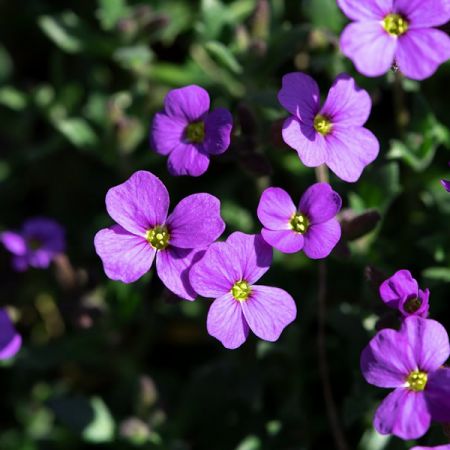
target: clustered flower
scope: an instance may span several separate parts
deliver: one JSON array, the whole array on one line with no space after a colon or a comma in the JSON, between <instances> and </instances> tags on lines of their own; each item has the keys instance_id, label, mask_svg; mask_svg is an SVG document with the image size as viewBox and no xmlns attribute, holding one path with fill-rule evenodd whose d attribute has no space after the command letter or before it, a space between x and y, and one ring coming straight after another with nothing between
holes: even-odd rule
<instances>
[{"instance_id":1,"label":"clustered flower","mask_svg":"<svg viewBox=\"0 0 450 450\"><path fill-rule=\"evenodd\" d=\"M136 171L128 180L110 189L106 196L106 211L116 223L97 232L93 242L108 278L126 283L135 282L150 270L154 260L159 278L168 289L182 299L193 301L199 295L212 300L207 317L207 332L231 350L245 343L250 331L263 340L276 341L284 329L296 319L297 311L295 300L284 289L256 284L272 265L272 247L284 253L304 252L311 260L328 257L342 236L337 216L343 203L329 183L315 183L304 192L296 206L289 193L279 187L269 187L262 194L256 212L262 225L261 234L232 233L225 241L217 241L225 230L219 199L207 193L192 194L181 200L169 215L169 194L161 179L147 171ZM404 439L415 439L425 435L432 421L450 423L450 368L445 366L450 354L449 336L441 324L429 318L429 289L422 290L408 270L400 270L380 284L379 293L384 304L400 312L400 329L383 329L376 334L361 354L361 371L367 382L378 387L392 389L375 413L374 426L380 434L392 434ZM379 141L365 126L372 107L371 97L347 73L337 76L321 106L319 86L308 74L296 72L284 75L277 99L290 115L284 122L282 133L285 143L296 150L301 161L307 167L326 166L344 182L357 182L366 166L375 160L379 152ZM352 60L359 72L367 76L380 76L394 65L407 77L420 80L432 75L442 63L450 58L450 37L436 28L450 20L450 3L446 0L337 0L342 11L352 20L341 35L341 51ZM165 98L163 111L154 115L150 130L150 145L156 153L167 156L169 174L199 176L208 170L210 157L224 153L229 148L233 124L231 113L223 107L210 111L210 97L204 88L193 85L170 91ZM17 270L48 267L53 259L65 249L64 229L51 218L35 218L27 220L20 231L3 231L0 241L13 255L12 265ZM0 308L0 359L13 357L21 347L21 337L16 331L6 310ZM450 181L442 180L444 186L450 193ZM449 444L434 449L449 450ZM418 450L431 447L413 447Z\"/></svg>"}]
</instances>

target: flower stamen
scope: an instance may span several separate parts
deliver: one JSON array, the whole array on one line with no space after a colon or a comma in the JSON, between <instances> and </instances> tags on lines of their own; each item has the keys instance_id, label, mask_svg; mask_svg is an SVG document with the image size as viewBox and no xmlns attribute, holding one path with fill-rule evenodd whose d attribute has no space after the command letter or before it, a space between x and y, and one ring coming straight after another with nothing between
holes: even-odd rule
<instances>
[{"instance_id":1,"label":"flower stamen","mask_svg":"<svg viewBox=\"0 0 450 450\"><path fill-rule=\"evenodd\" d=\"M387 33L394 37L398 37L402 35L408 31L409 25L408 21L402 16L398 14L393 13L386 16L383 21L383 27Z\"/></svg>"},{"instance_id":2,"label":"flower stamen","mask_svg":"<svg viewBox=\"0 0 450 450\"><path fill-rule=\"evenodd\" d=\"M235 299L241 302L247 300L251 293L251 286L244 280L240 280L234 284L231 290L231 293Z\"/></svg>"},{"instance_id":3,"label":"flower stamen","mask_svg":"<svg viewBox=\"0 0 450 450\"><path fill-rule=\"evenodd\" d=\"M406 380L406 384L409 389L415 392L419 392L424 390L426 386L428 380L428 376L427 373L419 370L414 370L414 371L410 373Z\"/></svg>"},{"instance_id":4,"label":"flower stamen","mask_svg":"<svg viewBox=\"0 0 450 450\"><path fill-rule=\"evenodd\" d=\"M329 118L323 115L319 114L315 116L314 121L314 129L319 133L325 136L326 135L330 133L332 128L332 124Z\"/></svg>"},{"instance_id":5,"label":"flower stamen","mask_svg":"<svg viewBox=\"0 0 450 450\"><path fill-rule=\"evenodd\" d=\"M157 250L163 250L169 245L170 235L166 226L157 226L152 229L148 230L146 234L146 239L153 248Z\"/></svg>"},{"instance_id":6,"label":"flower stamen","mask_svg":"<svg viewBox=\"0 0 450 450\"><path fill-rule=\"evenodd\" d=\"M205 126L203 121L199 121L197 122L193 122L189 124L186 128L185 132L185 136L188 142L195 143L202 143L205 137Z\"/></svg>"},{"instance_id":7,"label":"flower stamen","mask_svg":"<svg viewBox=\"0 0 450 450\"><path fill-rule=\"evenodd\" d=\"M306 233L309 227L309 219L303 214L299 213L295 213L291 218L289 224L291 229L296 232L302 234Z\"/></svg>"},{"instance_id":8,"label":"flower stamen","mask_svg":"<svg viewBox=\"0 0 450 450\"><path fill-rule=\"evenodd\" d=\"M417 311L418 311L422 304L422 302L420 298L416 297L412 297L412 298L406 300L406 301L403 307L406 312L411 314L416 312Z\"/></svg>"}]
</instances>

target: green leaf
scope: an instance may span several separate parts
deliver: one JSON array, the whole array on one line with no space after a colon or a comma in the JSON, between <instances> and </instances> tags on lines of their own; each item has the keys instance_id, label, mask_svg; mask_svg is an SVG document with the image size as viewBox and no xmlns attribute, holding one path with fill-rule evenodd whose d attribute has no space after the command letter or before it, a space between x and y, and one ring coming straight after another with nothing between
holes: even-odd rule
<instances>
[{"instance_id":1,"label":"green leaf","mask_svg":"<svg viewBox=\"0 0 450 450\"><path fill-rule=\"evenodd\" d=\"M134 45L136 46L122 47L115 51L113 57L122 67L128 70L139 71L148 66L153 57L151 50L145 45Z\"/></svg>"},{"instance_id":2,"label":"green leaf","mask_svg":"<svg viewBox=\"0 0 450 450\"><path fill-rule=\"evenodd\" d=\"M89 425L82 432L83 437L86 441L94 443L103 443L112 441L114 436L115 428L114 421L110 412L106 405L100 397L93 397L90 402L93 412L93 419Z\"/></svg>"},{"instance_id":3,"label":"green leaf","mask_svg":"<svg viewBox=\"0 0 450 450\"><path fill-rule=\"evenodd\" d=\"M1 45L0 46L0 82L4 82L5 81L12 75L13 69L13 62L6 48Z\"/></svg>"},{"instance_id":4,"label":"green leaf","mask_svg":"<svg viewBox=\"0 0 450 450\"><path fill-rule=\"evenodd\" d=\"M106 30L110 30L114 28L120 19L126 15L127 11L127 5L125 0L98 0L98 5L97 16L101 23L102 28Z\"/></svg>"},{"instance_id":5,"label":"green leaf","mask_svg":"<svg viewBox=\"0 0 450 450\"><path fill-rule=\"evenodd\" d=\"M303 6L305 14L316 27L326 28L335 32L340 32L344 22L344 18L337 5L336 0L304 0Z\"/></svg>"},{"instance_id":6,"label":"green leaf","mask_svg":"<svg viewBox=\"0 0 450 450\"><path fill-rule=\"evenodd\" d=\"M431 279L440 281L445 283L450 282L450 268L446 267L431 267L424 270L423 275L425 277Z\"/></svg>"},{"instance_id":7,"label":"green leaf","mask_svg":"<svg viewBox=\"0 0 450 450\"><path fill-rule=\"evenodd\" d=\"M80 24L80 20L73 12L67 11L56 17L45 15L38 17L38 23L43 32L60 48L68 53L77 53L82 51L84 47L81 39L77 34Z\"/></svg>"},{"instance_id":8,"label":"green leaf","mask_svg":"<svg viewBox=\"0 0 450 450\"><path fill-rule=\"evenodd\" d=\"M6 86L0 89L0 104L8 107L11 109L18 111L22 110L26 107L27 103L27 98L25 94L10 86Z\"/></svg>"},{"instance_id":9,"label":"green leaf","mask_svg":"<svg viewBox=\"0 0 450 450\"><path fill-rule=\"evenodd\" d=\"M69 118L58 120L55 124L56 128L75 146L82 149L92 147L96 145L98 141L98 137L91 127L88 122L81 118Z\"/></svg>"},{"instance_id":10,"label":"green leaf","mask_svg":"<svg viewBox=\"0 0 450 450\"><path fill-rule=\"evenodd\" d=\"M214 59L221 65L236 74L241 74L243 71L242 67L230 50L230 49L220 42L216 41L210 41L205 44L206 49L210 55Z\"/></svg>"}]
</instances>

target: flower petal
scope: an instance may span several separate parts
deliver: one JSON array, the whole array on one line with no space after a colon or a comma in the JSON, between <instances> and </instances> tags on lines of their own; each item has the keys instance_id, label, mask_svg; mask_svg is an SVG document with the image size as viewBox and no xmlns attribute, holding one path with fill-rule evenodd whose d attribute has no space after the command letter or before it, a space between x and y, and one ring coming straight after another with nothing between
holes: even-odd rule
<instances>
[{"instance_id":1,"label":"flower petal","mask_svg":"<svg viewBox=\"0 0 450 450\"><path fill-rule=\"evenodd\" d=\"M183 118L189 122L192 122L200 119L209 111L210 105L210 99L206 90L196 85L190 85L185 87L180 88L169 91L164 100L165 110L168 116Z\"/></svg>"},{"instance_id":2,"label":"flower petal","mask_svg":"<svg viewBox=\"0 0 450 450\"><path fill-rule=\"evenodd\" d=\"M431 422L431 417L426 402L424 392L414 392L407 389L399 388L388 395L382 403L376 412L374 420L374 426L379 433L384 435L388 434L392 434L405 440L413 439L417 439L424 435L429 429Z\"/></svg>"},{"instance_id":3,"label":"flower petal","mask_svg":"<svg viewBox=\"0 0 450 450\"><path fill-rule=\"evenodd\" d=\"M295 253L299 251L303 248L304 244L304 239L302 234L294 232L293 230L283 230L275 231L262 228L261 232L262 236L267 243L281 252L286 253Z\"/></svg>"},{"instance_id":4,"label":"flower petal","mask_svg":"<svg viewBox=\"0 0 450 450\"><path fill-rule=\"evenodd\" d=\"M399 270L394 275L387 279L380 285L379 292L381 298L389 307L397 309L399 306L400 299L409 297L413 295L417 296L418 292L418 284L411 274L408 270Z\"/></svg>"},{"instance_id":5,"label":"flower petal","mask_svg":"<svg viewBox=\"0 0 450 450\"><path fill-rule=\"evenodd\" d=\"M450 368L441 368L429 375L425 391L426 398L433 420L443 423L450 423Z\"/></svg>"},{"instance_id":6,"label":"flower petal","mask_svg":"<svg viewBox=\"0 0 450 450\"><path fill-rule=\"evenodd\" d=\"M119 225L115 225L109 228L100 230L96 235L94 241L95 248L97 253L102 260L105 272L108 277L113 280L119 280L125 283L130 283L135 281L148 272L152 264L156 252L144 238L134 235L130 233Z\"/></svg>"},{"instance_id":7,"label":"flower petal","mask_svg":"<svg viewBox=\"0 0 450 450\"><path fill-rule=\"evenodd\" d=\"M335 217L340 210L342 205L341 197L334 191L328 183L315 183L306 190L302 196L299 203L299 211L307 216L311 224L316 224L325 222Z\"/></svg>"},{"instance_id":8,"label":"flower petal","mask_svg":"<svg viewBox=\"0 0 450 450\"><path fill-rule=\"evenodd\" d=\"M418 369L428 372L436 370L446 362L450 355L450 346L448 334L445 329L440 323L436 321L415 316L408 316L403 322L400 332L405 338L412 349L416 364Z\"/></svg>"},{"instance_id":9,"label":"flower petal","mask_svg":"<svg viewBox=\"0 0 450 450\"><path fill-rule=\"evenodd\" d=\"M311 225L303 236L304 238L304 244L303 251L310 259L321 259L328 256L339 241L341 236L341 228L337 219L332 219L326 222Z\"/></svg>"},{"instance_id":10,"label":"flower petal","mask_svg":"<svg viewBox=\"0 0 450 450\"><path fill-rule=\"evenodd\" d=\"M357 0L337 0L338 5L346 16L351 19L356 21L371 20L379 20L385 17L393 9L393 0L363 0L365 1Z\"/></svg>"},{"instance_id":11,"label":"flower petal","mask_svg":"<svg viewBox=\"0 0 450 450\"><path fill-rule=\"evenodd\" d=\"M290 226L289 223L292 217L297 211L292 199L286 191L280 188L274 187L269 187L262 193L257 210L257 215L263 226L271 230L290 230Z\"/></svg>"},{"instance_id":12,"label":"flower petal","mask_svg":"<svg viewBox=\"0 0 450 450\"><path fill-rule=\"evenodd\" d=\"M191 248L206 247L215 241L223 232L225 228L225 224L220 214L220 203L219 199L212 195L205 193L191 195L181 200L167 219L167 224L170 235L170 244L176 247L183 248Z\"/></svg>"},{"instance_id":13,"label":"flower petal","mask_svg":"<svg viewBox=\"0 0 450 450\"><path fill-rule=\"evenodd\" d=\"M223 346L229 349L235 349L242 345L245 341L249 332L249 328L244 317L240 303L234 299L229 292L213 302L210 307L207 318L207 329L209 334L222 342Z\"/></svg>"},{"instance_id":14,"label":"flower petal","mask_svg":"<svg viewBox=\"0 0 450 450\"><path fill-rule=\"evenodd\" d=\"M409 29L418 28L436 27L446 24L450 19L450 3L446 0L428 0L425 2L422 0L395 0L395 10L409 19Z\"/></svg>"},{"instance_id":15,"label":"flower petal","mask_svg":"<svg viewBox=\"0 0 450 450\"><path fill-rule=\"evenodd\" d=\"M297 151L300 159L305 166L310 167L316 167L324 163L326 159L326 146L324 137L319 133L316 132L312 125L306 125L302 123L295 117L289 117L284 122L282 132L282 136L285 143Z\"/></svg>"},{"instance_id":16,"label":"flower petal","mask_svg":"<svg viewBox=\"0 0 450 450\"><path fill-rule=\"evenodd\" d=\"M282 87L278 94L278 99L281 105L289 112L305 123L312 124L315 116L319 109L320 95L319 88L315 80L305 73L299 72L285 74L282 79Z\"/></svg>"},{"instance_id":17,"label":"flower petal","mask_svg":"<svg viewBox=\"0 0 450 450\"><path fill-rule=\"evenodd\" d=\"M21 256L25 254L27 250L26 242L24 238L21 234L14 232L6 231L0 234L0 242L2 242L5 248L10 252L15 255Z\"/></svg>"},{"instance_id":18,"label":"flower petal","mask_svg":"<svg viewBox=\"0 0 450 450\"><path fill-rule=\"evenodd\" d=\"M207 171L209 164L209 156L203 152L203 150L197 145L186 143L180 143L170 154L167 163L169 173L174 176L180 176L185 175L198 177Z\"/></svg>"},{"instance_id":19,"label":"flower petal","mask_svg":"<svg viewBox=\"0 0 450 450\"><path fill-rule=\"evenodd\" d=\"M369 77L375 77L380 76L387 72L392 66L397 45L397 40L386 33L383 29L379 21L356 22L351 23L346 27L341 35L340 42L341 50L345 56L351 59L358 71L362 74Z\"/></svg>"},{"instance_id":20,"label":"flower petal","mask_svg":"<svg viewBox=\"0 0 450 450\"><path fill-rule=\"evenodd\" d=\"M195 300L197 295L192 286L189 279L189 273L192 266L202 258L205 252L204 250L190 249L183 249L170 246L166 249L158 252L156 258L156 266L158 275L161 280L168 289L180 297L190 301Z\"/></svg>"},{"instance_id":21,"label":"flower petal","mask_svg":"<svg viewBox=\"0 0 450 450\"><path fill-rule=\"evenodd\" d=\"M428 288L424 291L419 289L417 295L407 297L403 297L399 302L398 308L401 313L406 317L410 315L416 315L427 319L429 312L429 300L430 292ZM417 309L412 311L407 308L408 303L412 299L416 299L417 297L420 302L420 306Z\"/></svg>"},{"instance_id":22,"label":"flower petal","mask_svg":"<svg viewBox=\"0 0 450 450\"><path fill-rule=\"evenodd\" d=\"M151 126L150 135L150 139L151 145L155 152L162 155L167 155L177 147L180 143L184 142L184 135L187 124L188 126L188 121L184 118L169 116L163 113L156 113Z\"/></svg>"},{"instance_id":23,"label":"flower petal","mask_svg":"<svg viewBox=\"0 0 450 450\"><path fill-rule=\"evenodd\" d=\"M326 138L328 152L326 162L329 168L341 179L348 182L356 182L366 166L375 160L379 152L379 142L372 132L363 127L347 128L343 128L335 126L332 131Z\"/></svg>"},{"instance_id":24,"label":"flower petal","mask_svg":"<svg viewBox=\"0 0 450 450\"><path fill-rule=\"evenodd\" d=\"M4 308L0 308L0 360L7 359L13 357L20 350L22 343L22 339L15 329L7 312Z\"/></svg>"},{"instance_id":25,"label":"flower petal","mask_svg":"<svg viewBox=\"0 0 450 450\"><path fill-rule=\"evenodd\" d=\"M395 55L396 61L400 71L406 76L412 79L421 80L431 76L437 69L439 65L450 59L450 39L447 34L442 31L435 29L428 29L414 29L410 30L399 38L398 48Z\"/></svg>"},{"instance_id":26,"label":"flower petal","mask_svg":"<svg viewBox=\"0 0 450 450\"><path fill-rule=\"evenodd\" d=\"M413 356L412 350L408 343L406 336L392 329L384 329L376 334L362 352L360 364L362 373L366 381L373 385L384 388L399 388L405 385L405 381L407 377L412 371L418 369Z\"/></svg>"},{"instance_id":27,"label":"flower petal","mask_svg":"<svg viewBox=\"0 0 450 450\"><path fill-rule=\"evenodd\" d=\"M19 272L22 272L28 269L29 265L28 264L28 259L26 255L20 256L15 255L12 259L12 263L13 269Z\"/></svg>"},{"instance_id":28,"label":"flower petal","mask_svg":"<svg viewBox=\"0 0 450 450\"><path fill-rule=\"evenodd\" d=\"M242 278L250 284L252 284L259 280L269 269L272 262L272 249L265 241L261 235L251 235L238 232L233 232L228 238L226 243L232 247L236 255L236 260L235 264L239 267L238 271L242 274Z\"/></svg>"},{"instance_id":29,"label":"flower petal","mask_svg":"<svg viewBox=\"0 0 450 450\"><path fill-rule=\"evenodd\" d=\"M367 120L370 114L372 102L368 92L362 89L357 86L354 79L347 74L343 73L336 78L329 92L326 100L321 110L320 114L330 118L333 123L338 123L342 126L362 126Z\"/></svg>"},{"instance_id":30,"label":"flower petal","mask_svg":"<svg viewBox=\"0 0 450 450\"><path fill-rule=\"evenodd\" d=\"M260 338L272 342L277 340L285 327L295 320L297 314L295 301L287 292L281 289L273 287L253 285L250 297L242 303L242 309L246 320L251 330Z\"/></svg>"},{"instance_id":31,"label":"flower petal","mask_svg":"<svg viewBox=\"0 0 450 450\"><path fill-rule=\"evenodd\" d=\"M121 184L110 189L106 196L106 205L109 215L120 225L129 232L137 235L144 236L148 230L165 222L169 205L169 195L167 190L161 180L151 173L146 171L136 171L128 180Z\"/></svg>"},{"instance_id":32,"label":"flower petal","mask_svg":"<svg viewBox=\"0 0 450 450\"><path fill-rule=\"evenodd\" d=\"M441 180L441 183L448 192L450 192L450 181L445 180Z\"/></svg>"},{"instance_id":33,"label":"flower petal","mask_svg":"<svg viewBox=\"0 0 450 450\"><path fill-rule=\"evenodd\" d=\"M446 445L435 446L431 447L416 446L411 449L412 450L450 450L450 444L446 444Z\"/></svg>"},{"instance_id":34,"label":"flower petal","mask_svg":"<svg viewBox=\"0 0 450 450\"><path fill-rule=\"evenodd\" d=\"M53 254L63 252L65 248L65 232L63 227L59 223L52 219L44 217L35 217L25 221L22 230L22 234L26 240L37 240L43 245L39 248Z\"/></svg>"},{"instance_id":35,"label":"flower petal","mask_svg":"<svg viewBox=\"0 0 450 450\"><path fill-rule=\"evenodd\" d=\"M231 245L226 242L216 242L209 247L201 260L197 263L193 265L189 275L191 284L194 290L200 295L207 298L217 298L229 293L234 283L242 279L242 273L238 263L236 253Z\"/></svg>"},{"instance_id":36,"label":"flower petal","mask_svg":"<svg viewBox=\"0 0 450 450\"><path fill-rule=\"evenodd\" d=\"M37 249L39 250L29 252L28 257L28 262L30 266L35 268L42 269L48 268L52 260L54 255L50 252L44 249Z\"/></svg>"},{"instance_id":37,"label":"flower petal","mask_svg":"<svg viewBox=\"0 0 450 450\"><path fill-rule=\"evenodd\" d=\"M231 113L227 109L219 108L208 114L205 120L205 139L203 143L203 147L206 154L217 155L224 153L228 148L230 144L230 137L233 126L233 121Z\"/></svg>"}]
</instances>

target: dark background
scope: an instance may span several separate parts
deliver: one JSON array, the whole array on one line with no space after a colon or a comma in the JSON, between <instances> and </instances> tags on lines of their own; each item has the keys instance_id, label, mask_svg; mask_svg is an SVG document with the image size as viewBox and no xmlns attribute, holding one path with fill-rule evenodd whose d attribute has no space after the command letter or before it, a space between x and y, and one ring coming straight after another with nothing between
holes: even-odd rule
<instances>
[{"instance_id":1,"label":"dark background","mask_svg":"<svg viewBox=\"0 0 450 450\"><path fill-rule=\"evenodd\" d=\"M274 344L251 337L239 350L229 351L207 334L205 324L209 301L199 298L194 304L174 298L152 272L130 286L108 280L92 245L95 231L112 223L104 207L106 189L123 181L137 169L149 170L165 181L173 204L193 192L208 192L219 197L227 227L224 237L233 231L259 232L256 210L261 192L269 185L284 187L296 200L315 179L314 170L303 167L294 151L283 144L279 133L285 113L275 99L284 73L304 70L319 82L324 97L336 74L347 70L373 97L373 110L367 125L381 141L380 155L356 184L345 184L331 174L330 183L344 197L344 240L327 261L326 350L338 415L351 450L404 450L415 444L377 436L371 422L375 407L387 392L366 385L359 372L359 354L381 323L393 323L394 318L377 297L378 270L388 276L403 268L411 270L422 286L431 288L431 316L449 326L450 198L438 181L450 172L449 64L443 65L433 77L419 84L392 73L374 80L360 76L338 50L339 35L347 21L332 0L164 0L0 1L0 10L0 229L18 229L24 220L37 214L53 217L66 228L68 249L49 269L15 273L10 267L10 254L0 248L0 304L8 307L24 339L24 347L14 360L1 363L0 450L144 449L193 450L332 450L337 448L328 422L317 353L318 307L318 263L302 255L275 254L273 266L262 282L285 289L297 300L298 318ZM208 89L214 106L229 107L234 117L233 143L224 156L213 158L208 172L200 178L170 178L163 158L151 152L148 141L148 125L169 89L195 83ZM421 443L444 443L441 427L435 425Z\"/></svg>"}]
</instances>

